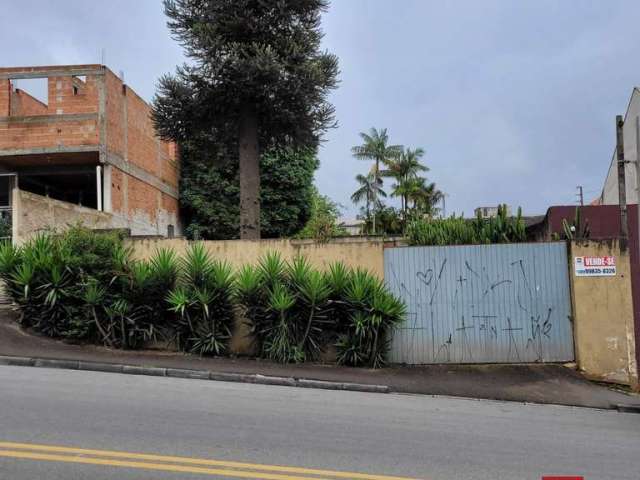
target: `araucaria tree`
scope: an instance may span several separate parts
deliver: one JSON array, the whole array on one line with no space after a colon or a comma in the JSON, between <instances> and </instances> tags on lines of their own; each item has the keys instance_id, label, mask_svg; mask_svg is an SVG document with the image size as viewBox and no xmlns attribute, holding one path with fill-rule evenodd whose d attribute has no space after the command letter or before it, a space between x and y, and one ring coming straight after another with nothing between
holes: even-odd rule
<instances>
[{"instance_id":1,"label":"araucaria tree","mask_svg":"<svg viewBox=\"0 0 640 480\"><path fill-rule=\"evenodd\" d=\"M226 160L239 162L240 203L240 237L244 239L260 239L260 153L271 148L316 148L322 132L335 125L333 106L327 101L328 92L337 86L338 62L336 56L320 50L322 35L320 28L321 13L328 8L328 0L164 0L164 7L171 33L180 42L191 62L178 67L175 75L162 76L154 103L153 118L159 134L164 138L182 142L195 135L206 135L218 142L237 144L237 156L233 153Z\"/></svg>"}]
</instances>

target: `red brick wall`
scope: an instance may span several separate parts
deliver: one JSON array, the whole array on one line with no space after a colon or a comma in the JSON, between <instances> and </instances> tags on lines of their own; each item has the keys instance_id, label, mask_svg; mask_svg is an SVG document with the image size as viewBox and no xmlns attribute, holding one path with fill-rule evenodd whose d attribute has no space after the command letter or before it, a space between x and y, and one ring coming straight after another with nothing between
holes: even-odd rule
<instances>
[{"instance_id":1,"label":"red brick wall","mask_svg":"<svg viewBox=\"0 0 640 480\"><path fill-rule=\"evenodd\" d=\"M99 142L97 124L93 121L75 121L71 122L25 123L0 123L0 149L16 149L39 148L62 146L97 146Z\"/></svg>"},{"instance_id":2,"label":"red brick wall","mask_svg":"<svg viewBox=\"0 0 640 480\"><path fill-rule=\"evenodd\" d=\"M105 78L106 92L107 144L108 151L115 154L174 188L178 188L178 174L177 149L174 143L161 141L156 135L151 118L151 110L148 104L130 88L124 85L121 80L107 69ZM112 175L112 207L115 212L126 213L130 218L135 215L147 214L151 222L157 221L159 207L167 213L178 215L178 200L164 194L153 186L114 168L119 174L118 184ZM125 187L128 200L128 211L124 212L124 200L120 201L116 200L116 196L124 193ZM125 175L127 176L127 187L122 181ZM121 190L117 191L118 186Z\"/></svg>"},{"instance_id":3,"label":"red brick wall","mask_svg":"<svg viewBox=\"0 0 640 480\"><path fill-rule=\"evenodd\" d=\"M131 218L142 213L148 216L148 220L154 223L157 218L158 212L158 200L159 190L129 175L128 180L128 213Z\"/></svg>"},{"instance_id":4,"label":"red brick wall","mask_svg":"<svg viewBox=\"0 0 640 480\"><path fill-rule=\"evenodd\" d=\"M113 212L124 213L124 198L123 198L125 186L123 182L124 176L125 174L120 170L112 166L111 171L111 207Z\"/></svg>"},{"instance_id":5,"label":"red brick wall","mask_svg":"<svg viewBox=\"0 0 640 480\"><path fill-rule=\"evenodd\" d=\"M166 212L175 214L177 216L178 214L179 204L178 200L168 195L163 193L162 196L162 201L161 206Z\"/></svg>"},{"instance_id":6,"label":"red brick wall","mask_svg":"<svg viewBox=\"0 0 640 480\"><path fill-rule=\"evenodd\" d=\"M49 112L46 104L43 103L26 92L17 88L11 95L10 115L17 116L47 115Z\"/></svg>"},{"instance_id":7,"label":"red brick wall","mask_svg":"<svg viewBox=\"0 0 640 480\"><path fill-rule=\"evenodd\" d=\"M77 94L74 94L74 82L73 77L67 76L63 77L50 77L48 80L48 92L49 114L73 114L94 113L98 113L98 91L97 80L95 76L87 76L86 81L83 88L79 88Z\"/></svg>"},{"instance_id":8,"label":"red brick wall","mask_svg":"<svg viewBox=\"0 0 640 480\"><path fill-rule=\"evenodd\" d=\"M126 98L123 91L123 85L120 79L107 69L104 78L106 94L106 111L107 149L121 158L125 159L125 118Z\"/></svg>"},{"instance_id":9,"label":"red brick wall","mask_svg":"<svg viewBox=\"0 0 640 480\"><path fill-rule=\"evenodd\" d=\"M12 93L10 82L6 80L0 80L0 116L33 116L51 114L77 114L98 112L98 94L96 76L87 77L85 86L75 95L73 89L73 77L52 77L48 79L48 107L26 93L21 91ZM71 147L76 146L99 146L99 128L96 120L76 121L71 122L53 121L46 123L32 122L28 123L17 121L0 124L0 149L55 148L61 146ZM0 70L5 74L14 71L27 72L30 68L4 68ZM42 67L43 70L58 70L62 67ZM34 67L30 70L41 70L41 67Z\"/></svg>"},{"instance_id":10,"label":"red brick wall","mask_svg":"<svg viewBox=\"0 0 640 480\"><path fill-rule=\"evenodd\" d=\"M11 81L7 80L0 79L0 116L9 116L10 110L10 100L12 87L11 86Z\"/></svg>"},{"instance_id":11,"label":"red brick wall","mask_svg":"<svg viewBox=\"0 0 640 480\"><path fill-rule=\"evenodd\" d=\"M134 91L128 88L127 91L127 116L128 160L132 163L146 171L160 178L162 166L160 158L160 147L150 116L150 108Z\"/></svg>"}]
</instances>

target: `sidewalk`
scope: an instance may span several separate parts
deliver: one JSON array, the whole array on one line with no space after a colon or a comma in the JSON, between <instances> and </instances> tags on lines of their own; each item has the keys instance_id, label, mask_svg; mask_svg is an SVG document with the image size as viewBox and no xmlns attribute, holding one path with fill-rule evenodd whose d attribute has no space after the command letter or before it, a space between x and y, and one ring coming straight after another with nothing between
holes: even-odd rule
<instances>
[{"instance_id":1,"label":"sidewalk","mask_svg":"<svg viewBox=\"0 0 640 480\"><path fill-rule=\"evenodd\" d=\"M216 372L209 378L225 378L225 374L261 375L271 377L285 377L289 379L303 379L371 386L387 386L390 392L454 396L513 401L555 404L602 408L610 408L616 404L640 405L640 396L627 394L587 380L574 370L558 365L437 365L414 367L403 367L397 366L375 370L316 364L284 365L262 360L200 357L171 352L157 351L122 351L87 345L73 345L23 332L11 318L12 313L4 309L0 311L0 356L92 362L164 369L183 369ZM139 369L128 368L133 373L141 373Z\"/></svg>"}]
</instances>

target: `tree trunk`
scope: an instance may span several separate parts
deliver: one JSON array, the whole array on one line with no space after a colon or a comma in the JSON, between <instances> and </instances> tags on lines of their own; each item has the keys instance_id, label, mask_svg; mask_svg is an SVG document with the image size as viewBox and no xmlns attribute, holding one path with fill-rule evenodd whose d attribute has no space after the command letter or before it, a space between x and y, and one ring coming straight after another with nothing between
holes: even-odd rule
<instances>
[{"instance_id":1,"label":"tree trunk","mask_svg":"<svg viewBox=\"0 0 640 480\"><path fill-rule=\"evenodd\" d=\"M258 120L256 110L250 105L246 104L241 107L239 122L239 165L240 187L240 238L250 240L260 239L260 182L258 132Z\"/></svg>"},{"instance_id":2,"label":"tree trunk","mask_svg":"<svg viewBox=\"0 0 640 480\"><path fill-rule=\"evenodd\" d=\"M376 233L376 214L375 209L377 205L377 190L374 190L374 199L373 224L373 235L377 234ZM375 169L374 182L376 188L378 187L379 163L379 159L376 159Z\"/></svg>"},{"instance_id":3,"label":"tree trunk","mask_svg":"<svg viewBox=\"0 0 640 480\"><path fill-rule=\"evenodd\" d=\"M366 219L365 226L366 234L369 234L369 231L367 223L371 220L370 213L370 201L367 193L366 210Z\"/></svg>"}]
</instances>

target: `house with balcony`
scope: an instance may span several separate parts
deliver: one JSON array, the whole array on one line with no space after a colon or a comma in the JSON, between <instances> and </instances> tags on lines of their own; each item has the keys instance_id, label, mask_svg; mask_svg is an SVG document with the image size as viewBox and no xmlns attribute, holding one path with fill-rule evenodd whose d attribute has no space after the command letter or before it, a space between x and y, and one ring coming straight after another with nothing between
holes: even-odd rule
<instances>
[{"instance_id":1,"label":"house with balcony","mask_svg":"<svg viewBox=\"0 0 640 480\"><path fill-rule=\"evenodd\" d=\"M0 212L5 223L10 223L14 241L20 242L39 231L81 222L90 228L109 229L128 229L132 235L172 236L181 234L178 204L179 167L177 145L158 139L150 118L150 106L116 75L103 65L56 66L0 68ZM38 98L21 88L22 83L32 79L43 79L46 98Z\"/></svg>"}]
</instances>

